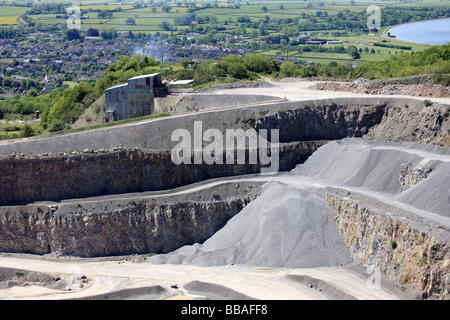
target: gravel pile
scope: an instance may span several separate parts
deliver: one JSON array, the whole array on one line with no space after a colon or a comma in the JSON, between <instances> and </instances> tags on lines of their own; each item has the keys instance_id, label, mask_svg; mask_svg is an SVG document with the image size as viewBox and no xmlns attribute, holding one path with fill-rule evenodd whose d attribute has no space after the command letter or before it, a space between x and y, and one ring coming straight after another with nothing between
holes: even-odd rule
<instances>
[{"instance_id":1,"label":"gravel pile","mask_svg":"<svg viewBox=\"0 0 450 320\"><path fill-rule=\"evenodd\" d=\"M305 267L336 266L350 264L351 260L349 251L343 242L334 222L332 211L328 204L322 191L308 187L303 188L289 187L279 182L270 182L264 186L263 194L245 208L212 237L201 245L185 246L169 254L153 256L149 259L149 263L168 263L172 264L187 263L202 266L211 266L235 264L274 267Z\"/></svg>"},{"instance_id":2,"label":"gravel pile","mask_svg":"<svg viewBox=\"0 0 450 320\"><path fill-rule=\"evenodd\" d=\"M373 193L391 200L398 200L405 204L443 216L450 216L449 208L450 196L450 149L429 145L389 143L351 139L346 139L331 142L320 148L304 163L285 175L278 176L264 185L261 195L230 220L225 226L204 243L185 246L169 254L152 256L149 263L162 263L176 264L189 263L201 266L211 266L237 264L256 266L308 268L315 267L347 265L352 263L350 253L336 227L331 209L325 199L326 191L330 191L329 187L356 187ZM405 180L409 186L405 191ZM407 174L412 174L409 180Z\"/></svg>"}]
</instances>

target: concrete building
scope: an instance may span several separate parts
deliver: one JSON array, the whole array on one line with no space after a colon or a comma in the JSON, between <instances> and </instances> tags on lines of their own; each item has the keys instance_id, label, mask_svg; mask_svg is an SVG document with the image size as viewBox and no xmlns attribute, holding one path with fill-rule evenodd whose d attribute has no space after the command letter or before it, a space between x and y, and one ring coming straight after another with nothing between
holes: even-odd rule
<instances>
[{"instance_id":1,"label":"concrete building","mask_svg":"<svg viewBox=\"0 0 450 320\"><path fill-rule=\"evenodd\" d=\"M331 41L327 41L326 44L343 44L343 41L337 40L329 40Z\"/></svg>"},{"instance_id":2,"label":"concrete building","mask_svg":"<svg viewBox=\"0 0 450 320\"><path fill-rule=\"evenodd\" d=\"M128 83L116 86L105 90L105 117L107 121L113 121L139 117L152 114L154 110L154 97L163 97L167 95L168 91L167 87L161 82L161 73L138 76L128 79Z\"/></svg>"}]
</instances>

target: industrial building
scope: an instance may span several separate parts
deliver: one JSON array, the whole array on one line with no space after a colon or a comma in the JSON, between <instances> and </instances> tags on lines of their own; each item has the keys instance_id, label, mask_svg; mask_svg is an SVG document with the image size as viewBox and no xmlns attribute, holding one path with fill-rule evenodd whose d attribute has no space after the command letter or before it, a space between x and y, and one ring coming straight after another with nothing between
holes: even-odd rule
<instances>
[{"instance_id":1,"label":"industrial building","mask_svg":"<svg viewBox=\"0 0 450 320\"><path fill-rule=\"evenodd\" d=\"M116 86L105 90L105 118L107 122L112 121L134 118L151 114L154 112L154 98L167 96L168 90L166 85L162 83L160 73L152 74L139 76L128 79L128 83Z\"/></svg>"}]
</instances>

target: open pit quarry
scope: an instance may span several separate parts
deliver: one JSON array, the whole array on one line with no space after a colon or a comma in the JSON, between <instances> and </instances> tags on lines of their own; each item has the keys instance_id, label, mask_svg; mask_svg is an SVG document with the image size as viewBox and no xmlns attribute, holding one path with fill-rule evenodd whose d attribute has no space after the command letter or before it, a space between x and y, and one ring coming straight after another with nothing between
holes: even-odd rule
<instances>
[{"instance_id":1,"label":"open pit quarry","mask_svg":"<svg viewBox=\"0 0 450 320\"><path fill-rule=\"evenodd\" d=\"M374 94L327 89L328 85L298 81L273 83L260 86L210 89L201 93L170 97L157 103L171 112L173 116L65 135L3 142L0 146L0 299L283 299L449 299L450 269L450 99L441 95L437 98ZM263 165L259 163L230 164L214 163L174 164L171 152L178 142L171 139L173 131L181 128L195 136L195 122L201 122L204 130L278 130L278 172L262 174Z\"/></svg>"}]
</instances>

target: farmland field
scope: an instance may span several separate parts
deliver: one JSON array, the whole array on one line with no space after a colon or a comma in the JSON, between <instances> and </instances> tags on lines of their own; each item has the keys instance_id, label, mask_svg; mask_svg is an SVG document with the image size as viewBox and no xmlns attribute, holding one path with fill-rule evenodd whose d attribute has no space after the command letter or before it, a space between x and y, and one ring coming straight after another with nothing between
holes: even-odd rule
<instances>
[{"instance_id":1,"label":"farmland field","mask_svg":"<svg viewBox=\"0 0 450 320\"><path fill-rule=\"evenodd\" d=\"M10 6L4 6L0 7L0 25L13 25L18 23L18 19L20 15L21 15L27 11L27 8L22 7Z\"/></svg>"}]
</instances>

